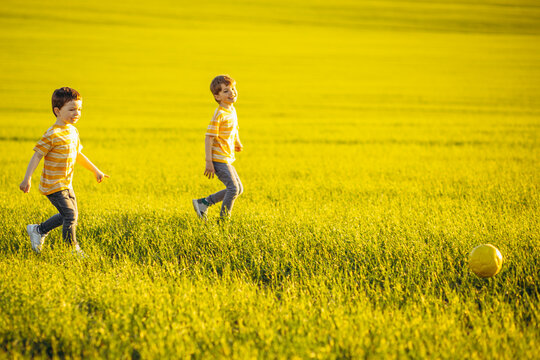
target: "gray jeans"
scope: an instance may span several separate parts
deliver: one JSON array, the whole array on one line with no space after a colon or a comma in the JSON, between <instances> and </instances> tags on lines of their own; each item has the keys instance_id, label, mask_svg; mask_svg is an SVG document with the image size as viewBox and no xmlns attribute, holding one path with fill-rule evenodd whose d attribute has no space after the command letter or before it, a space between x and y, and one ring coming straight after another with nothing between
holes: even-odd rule
<instances>
[{"instance_id":1,"label":"gray jeans","mask_svg":"<svg viewBox=\"0 0 540 360\"><path fill-rule=\"evenodd\" d=\"M63 238L68 244L77 245L76 234L76 229L78 217L77 201L73 189L67 189L47 195L47 197L50 201L57 209L60 212L39 225L38 229L41 234L46 234L55 228L62 225L62 234Z\"/></svg>"},{"instance_id":2,"label":"gray jeans","mask_svg":"<svg viewBox=\"0 0 540 360\"><path fill-rule=\"evenodd\" d=\"M222 201L222 205L220 213L220 217L226 217L230 215L236 198L241 194L242 194L244 189L241 181L233 165L219 162L213 162L215 172L218 178L227 188L211 195L207 199L211 205L215 204Z\"/></svg>"}]
</instances>

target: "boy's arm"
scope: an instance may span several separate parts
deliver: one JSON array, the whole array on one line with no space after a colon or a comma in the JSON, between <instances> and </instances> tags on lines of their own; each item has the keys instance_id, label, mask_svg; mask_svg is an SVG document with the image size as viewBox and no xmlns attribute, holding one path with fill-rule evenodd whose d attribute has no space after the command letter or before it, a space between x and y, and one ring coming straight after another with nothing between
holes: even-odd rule
<instances>
[{"instance_id":1,"label":"boy's arm","mask_svg":"<svg viewBox=\"0 0 540 360\"><path fill-rule=\"evenodd\" d=\"M30 160L25 176L19 187L21 191L25 193L29 193L31 186L31 178L39 163L43 157L42 153L34 152L34 154Z\"/></svg>"},{"instance_id":2,"label":"boy's arm","mask_svg":"<svg viewBox=\"0 0 540 360\"><path fill-rule=\"evenodd\" d=\"M84 167L95 174L96 179L98 183L102 182L105 178L109 178L109 176L105 174L96 167L82 152L79 152L77 158L77 162L81 164Z\"/></svg>"},{"instance_id":3,"label":"boy's arm","mask_svg":"<svg viewBox=\"0 0 540 360\"><path fill-rule=\"evenodd\" d=\"M215 136L207 135L206 134L205 141L205 159L206 165L204 175L208 177L210 179L214 177L215 173L215 171L212 160L212 149Z\"/></svg>"}]
</instances>

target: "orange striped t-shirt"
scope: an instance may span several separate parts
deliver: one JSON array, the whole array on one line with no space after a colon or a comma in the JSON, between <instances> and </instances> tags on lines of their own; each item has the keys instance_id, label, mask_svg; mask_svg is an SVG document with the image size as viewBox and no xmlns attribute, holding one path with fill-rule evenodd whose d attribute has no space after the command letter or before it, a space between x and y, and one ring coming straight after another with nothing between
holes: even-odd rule
<instances>
[{"instance_id":1,"label":"orange striped t-shirt","mask_svg":"<svg viewBox=\"0 0 540 360\"><path fill-rule=\"evenodd\" d=\"M47 195L66 189L72 188L72 182L77 155L82 149L80 142L78 130L69 123L65 126L54 125L47 130L35 146L33 150L44 156L44 166L40 181L39 189L42 194Z\"/></svg>"},{"instance_id":2,"label":"orange striped t-shirt","mask_svg":"<svg viewBox=\"0 0 540 360\"><path fill-rule=\"evenodd\" d=\"M231 164L235 161L235 144L238 134L238 122L236 112L233 106L229 110L221 106L219 106L216 110L212 119L207 129L206 135L213 136L214 138L212 149L212 161Z\"/></svg>"}]
</instances>

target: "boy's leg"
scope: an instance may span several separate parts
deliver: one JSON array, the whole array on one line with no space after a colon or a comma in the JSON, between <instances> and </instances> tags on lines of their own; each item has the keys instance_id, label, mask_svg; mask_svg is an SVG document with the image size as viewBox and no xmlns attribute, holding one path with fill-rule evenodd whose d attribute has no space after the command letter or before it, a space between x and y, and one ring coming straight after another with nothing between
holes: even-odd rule
<instances>
[{"instance_id":1,"label":"boy's leg","mask_svg":"<svg viewBox=\"0 0 540 360\"><path fill-rule=\"evenodd\" d=\"M40 232L46 233L61 224L63 225L62 234L64 241L75 246L78 245L76 238L76 230L78 215L77 205L75 195L72 189L67 189L49 195L47 196L51 203L58 209L59 213L40 225Z\"/></svg>"},{"instance_id":2,"label":"boy's leg","mask_svg":"<svg viewBox=\"0 0 540 360\"><path fill-rule=\"evenodd\" d=\"M208 201L209 205L210 206L220 202L223 201L224 198L226 193L226 189L224 189L210 195L205 199Z\"/></svg>"},{"instance_id":3,"label":"boy's leg","mask_svg":"<svg viewBox=\"0 0 540 360\"><path fill-rule=\"evenodd\" d=\"M193 205L195 210L197 214L200 218L205 218L208 208L213 205L220 202L224 199L226 193L226 189L224 189L212 194L205 198L197 199L193 199ZM214 170L217 163L214 161Z\"/></svg>"},{"instance_id":4,"label":"boy's leg","mask_svg":"<svg viewBox=\"0 0 540 360\"><path fill-rule=\"evenodd\" d=\"M238 187L238 192L237 196L241 195L244 189L241 181L233 165L229 165L230 178L232 179L226 181L235 181ZM211 195L206 198L210 205L213 205L224 200L225 196L227 192L227 188ZM224 180L221 181L227 186ZM218 177L219 179L219 174Z\"/></svg>"},{"instance_id":5,"label":"boy's leg","mask_svg":"<svg viewBox=\"0 0 540 360\"><path fill-rule=\"evenodd\" d=\"M234 166L230 165L233 173L233 177L234 177L236 181L238 186L238 190L237 197L241 195L244 191L244 188L242 183Z\"/></svg>"},{"instance_id":6,"label":"boy's leg","mask_svg":"<svg viewBox=\"0 0 540 360\"><path fill-rule=\"evenodd\" d=\"M61 226L63 223L63 218L60 213L54 215L47 220L39 224L31 224L27 226L27 232L30 237L33 251L40 252L45 239L49 232L55 228Z\"/></svg>"},{"instance_id":7,"label":"boy's leg","mask_svg":"<svg viewBox=\"0 0 540 360\"><path fill-rule=\"evenodd\" d=\"M244 191L242 184L234 167L230 164L214 162L214 169L219 180L223 182L226 187L226 189L209 196L210 202L215 203L222 200L222 205L220 215L222 218L230 216L236 197Z\"/></svg>"},{"instance_id":8,"label":"boy's leg","mask_svg":"<svg viewBox=\"0 0 540 360\"><path fill-rule=\"evenodd\" d=\"M78 209L76 197L74 191L75 190L69 189L69 194L74 210L74 221L72 226L67 230L68 232L69 237L71 237L71 242L76 248L80 248L76 238L76 230L78 223ZM63 228L63 236L65 240L64 233L65 233Z\"/></svg>"},{"instance_id":9,"label":"boy's leg","mask_svg":"<svg viewBox=\"0 0 540 360\"><path fill-rule=\"evenodd\" d=\"M38 229L39 233L45 235L55 228L61 226L63 223L63 219L62 215L59 213L54 215L44 222L38 225Z\"/></svg>"}]
</instances>

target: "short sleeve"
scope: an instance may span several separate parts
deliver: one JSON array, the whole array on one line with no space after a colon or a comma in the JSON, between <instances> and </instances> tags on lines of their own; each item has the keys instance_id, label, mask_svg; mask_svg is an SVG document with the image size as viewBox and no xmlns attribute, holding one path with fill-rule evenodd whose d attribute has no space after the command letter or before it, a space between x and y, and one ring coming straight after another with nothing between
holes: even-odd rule
<instances>
[{"instance_id":1,"label":"short sleeve","mask_svg":"<svg viewBox=\"0 0 540 360\"><path fill-rule=\"evenodd\" d=\"M208 126L207 130L206 135L211 136L218 136L219 134L219 130L220 124L223 118L223 116L220 112L213 117Z\"/></svg>"},{"instance_id":2,"label":"short sleeve","mask_svg":"<svg viewBox=\"0 0 540 360\"><path fill-rule=\"evenodd\" d=\"M52 137L47 133L45 133L39 141L38 141L33 150L39 153L44 156L50 152L53 146L52 139Z\"/></svg>"}]
</instances>

